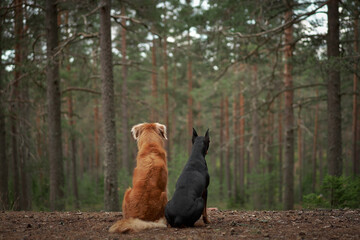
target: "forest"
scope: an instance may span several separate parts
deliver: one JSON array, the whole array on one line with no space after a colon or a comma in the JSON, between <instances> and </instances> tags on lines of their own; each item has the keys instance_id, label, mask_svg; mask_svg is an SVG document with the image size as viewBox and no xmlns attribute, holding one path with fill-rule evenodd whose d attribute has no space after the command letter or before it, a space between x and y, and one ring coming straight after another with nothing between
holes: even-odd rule
<instances>
[{"instance_id":1,"label":"forest","mask_svg":"<svg viewBox=\"0 0 360 240\"><path fill-rule=\"evenodd\" d=\"M132 184L132 174L136 163L137 145L130 132L132 126L144 122L159 122L167 126L168 196L172 196L176 182L189 156L193 127L201 136L210 128L210 147L206 158L210 176L208 206L220 209L265 210L282 210L328 208L360 208L360 167L359 24L360 1L356 0L223 0L147 0L96 1L64 0L2 0L0 8L1 25L0 52L1 57L0 74L0 210L63 211L121 211L121 204L125 190Z\"/></svg>"}]
</instances>

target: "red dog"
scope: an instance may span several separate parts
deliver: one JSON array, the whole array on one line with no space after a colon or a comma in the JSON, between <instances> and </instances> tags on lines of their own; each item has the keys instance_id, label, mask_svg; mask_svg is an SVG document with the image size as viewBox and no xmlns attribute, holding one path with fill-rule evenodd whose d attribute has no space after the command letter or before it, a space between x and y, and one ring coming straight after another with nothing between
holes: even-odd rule
<instances>
[{"instance_id":1,"label":"red dog","mask_svg":"<svg viewBox=\"0 0 360 240\"><path fill-rule=\"evenodd\" d=\"M144 229L160 227L166 227L166 221L164 215L164 211L167 200L167 180L168 174L166 152L164 148L164 139L167 139L165 126L158 123L143 123L134 126L131 131L134 138L137 142L138 147L137 164L133 174L133 188L129 187L126 191L124 197L122 207L124 219L116 222L109 230L109 232L115 232L124 233L134 231L139 231Z\"/></svg>"}]
</instances>

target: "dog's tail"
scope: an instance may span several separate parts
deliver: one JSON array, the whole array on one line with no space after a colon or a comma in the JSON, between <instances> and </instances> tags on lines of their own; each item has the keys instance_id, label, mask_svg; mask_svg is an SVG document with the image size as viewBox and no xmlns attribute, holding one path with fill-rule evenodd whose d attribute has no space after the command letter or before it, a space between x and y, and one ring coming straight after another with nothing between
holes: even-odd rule
<instances>
[{"instance_id":1,"label":"dog's tail","mask_svg":"<svg viewBox=\"0 0 360 240\"><path fill-rule=\"evenodd\" d=\"M112 233L118 232L119 233L137 232L143 230L153 228L165 228L167 227L165 218L162 218L154 222L144 221L140 219L136 218L127 218L129 219L124 219L117 221L114 225L110 227L109 232Z\"/></svg>"}]
</instances>

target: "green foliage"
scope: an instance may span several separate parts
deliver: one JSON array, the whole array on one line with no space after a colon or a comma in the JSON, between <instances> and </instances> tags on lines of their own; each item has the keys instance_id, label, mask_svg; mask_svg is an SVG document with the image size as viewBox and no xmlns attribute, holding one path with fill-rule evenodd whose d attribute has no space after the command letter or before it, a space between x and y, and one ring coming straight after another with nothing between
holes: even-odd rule
<instances>
[{"instance_id":1,"label":"green foliage","mask_svg":"<svg viewBox=\"0 0 360 240\"><path fill-rule=\"evenodd\" d=\"M104 208L103 204L104 192L104 177L101 173L98 177L94 179L94 176L86 172L78 182L78 183L80 206L83 211L98 211L103 209Z\"/></svg>"},{"instance_id":2,"label":"green foliage","mask_svg":"<svg viewBox=\"0 0 360 240\"><path fill-rule=\"evenodd\" d=\"M130 173L123 168L122 167L118 173L118 178L119 196L120 204L122 203L123 197L125 193L126 190L130 187L132 187L132 172L130 172Z\"/></svg>"},{"instance_id":3,"label":"green foliage","mask_svg":"<svg viewBox=\"0 0 360 240\"><path fill-rule=\"evenodd\" d=\"M323 196L324 195L320 194L311 193L304 196L303 197L303 203L302 207L306 209L325 208L329 208L330 206L329 204Z\"/></svg>"},{"instance_id":4,"label":"green foliage","mask_svg":"<svg viewBox=\"0 0 360 240\"><path fill-rule=\"evenodd\" d=\"M344 177L326 176L323 182L321 189L321 193L318 194L312 193L304 196L303 208L307 208L347 208L360 208L360 177L355 178L349 177Z\"/></svg>"},{"instance_id":5,"label":"green foliage","mask_svg":"<svg viewBox=\"0 0 360 240\"><path fill-rule=\"evenodd\" d=\"M50 189L48 176L47 178L33 179L32 183L33 205L34 210L39 211L48 211L50 206L49 199Z\"/></svg>"},{"instance_id":6,"label":"green foliage","mask_svg":"<svg viewBox=\"0 0 360 240\"><path fill-rule=\"evenodd\" d=\"M175 190L175 187L177 180L181 173L187 161L188 157L185 150L184 152L179 146L174 146L175 153L173 157L171 162L168 163L168 197L170 200Z\"/></svg>"}]
</instances>

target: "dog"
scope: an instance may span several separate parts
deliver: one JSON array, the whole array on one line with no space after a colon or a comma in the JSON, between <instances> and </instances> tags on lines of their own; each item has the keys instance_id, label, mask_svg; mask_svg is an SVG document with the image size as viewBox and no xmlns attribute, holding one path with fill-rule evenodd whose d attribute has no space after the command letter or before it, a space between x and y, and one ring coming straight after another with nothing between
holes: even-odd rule
<instances>
[{"instance_id":1,"label":"dog","mask_svg":"<svg viewBox=\"0 0 360 240\"><path fill-rule=\"evenodd\" d=\"M116 232L120 233L135 232L150 228L167 227L166 220L164 216L164 211L167 201L167 183L168 173L166 152L164 148L164 140L167 140L166 126L158 123L143 123L133 126L131 131L134 138L137 142L138 150L137 158L137 163L133 173L133 188L129 187L125 192L122 205L123 219L116 222L108 231L112 233Z\"/></svg>"},{"instance_id":2,"label":"dog","mask_svg":"<svg viewBox=\"0 0 360 240\"><path fill-rule=\"evenodd\" d=\"M192 143L193 143L191 154L180 176L177 181L173 197L167 204L165 208L165 216L168 223L172 227L192 227L202 214L204 223L206 224L210 223L207 213L207 189L209 185L210 179L205 158L210 144L209 131L208 129L204 137L198 135L195 129L193 129Z\"/></svg>"}]
</instances>

